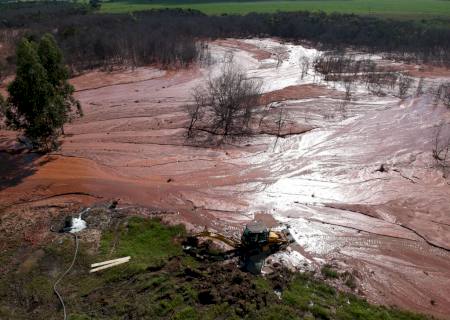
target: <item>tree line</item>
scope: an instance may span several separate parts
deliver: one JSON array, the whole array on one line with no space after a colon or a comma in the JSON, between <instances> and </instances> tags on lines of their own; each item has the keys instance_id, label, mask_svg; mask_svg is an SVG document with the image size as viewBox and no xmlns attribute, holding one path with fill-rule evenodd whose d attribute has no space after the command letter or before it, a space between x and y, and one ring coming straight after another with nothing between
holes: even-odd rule
<instances>
[{"instance_id":1,"label":"tree line","mask_svg":"<svg viewBox=\"0 0 450 320\"><path fill-rule=\"evenodd\" d=\"M68 84L69 73L94 68L122 65L133 66L155 64L164 68L180 68L203 59L208 59L206 41L216 38L232 37L236 38L277 36L291 41L308 40L320 48L335 51L351 46L363 51L388 53L398 58L450 66L450 28L420 26L411 22L387 20L344 14L332 14L301 12L286 13L209 16L193 10L169 9L144 11L132 14L96 14L91 6L62 2L0 4L0 42L5 46L17 47L16 54L4 56L0 63L0 76L16 71L16 78L8 87L9 96L6 100L0 96L0 111L9 127L23 131L33 147L43 150L54 149L66 123L73 117L81 114L80 105L73 97L74 88ZM257 114L255 110L261 99L260 85L230 64L225 67L220 77L209 80L204 87L198 88L194 93L195 104L187 107L190 118L188 138L195 138L200 131L219 136L223 139L233 139L251 134ZM349 56L333 53L316 57L313 61L300 61L302 78L310 66L323 75L326 81L339 81L344 83L346 91L346 100L350 100L354 81L364 82L371 92L383 94L383 85L392 89L398 85L398 95L402 98L406 96L412 84L412 79L391 71L379 69L371 60L359 60ZM446 84L436 89L434 95L437 104L441 101L448 106L450 99L450 86ZM285 117L280 111L278 125L278 137ZM259 122L260 126L264 113Z\"/></svg>"},{"instance_id":2,"label":"tree line","mask_svg":"<svg viewBox=\"0 0 450 320\"><path fill-rule=\"evenodd\" d=\"M348 14L331 14L307 12L252 13L244 15L232 15L210 16L194 10L170 9L152 10L127 14L99 14L94 12L90 6L65 2L26 2L0 6L0 34L9 41L16 44L23 35L36 39L47 31L54 35L66 58L67 63L75 71L120 64L133 66L151 64L157 64L163 67L184 67L194 62L203 55L205 48L199 41L228 37L242 38L253 37L278 37L292 41L300 41L307 40L324 49L335 49L351 46L370 52L382 52L398 58L450 66L450 29L445 24L428 25L410 21L400 21ZM3 63L5 68L15 64L11 59Z\"/></svg>"}]
</instances>

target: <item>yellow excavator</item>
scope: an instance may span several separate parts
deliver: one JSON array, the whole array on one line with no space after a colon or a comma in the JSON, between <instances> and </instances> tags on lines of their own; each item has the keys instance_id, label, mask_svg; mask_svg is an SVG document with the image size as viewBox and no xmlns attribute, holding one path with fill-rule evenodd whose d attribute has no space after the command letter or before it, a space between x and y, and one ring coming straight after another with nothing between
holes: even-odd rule
<instances>
[{"instance_id":1,"label":"yellow excavator","mask_svg":"<svg viewBox=\"0 0 450 320\"><path fill-rule=\"evenodd\" d=\"M271 230L260 222L255 222L247 225L243 231L240 241L223 235L205 230L187 238L183 245L184 250L197 258L204 260L224 260L233 258L238 256L242 269L255 274L259 274L267 257L281 250L285 250L289 245L295 241L290 232L287 228L280 231ZM220 242L232 249L224 250L212 249L212 242Z\"/></svg>"}]
</instances>

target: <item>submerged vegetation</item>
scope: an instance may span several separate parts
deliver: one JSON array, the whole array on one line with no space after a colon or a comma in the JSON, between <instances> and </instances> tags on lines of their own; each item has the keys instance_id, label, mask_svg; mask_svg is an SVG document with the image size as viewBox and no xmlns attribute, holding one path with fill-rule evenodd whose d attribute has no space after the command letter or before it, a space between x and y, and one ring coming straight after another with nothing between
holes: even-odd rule
<instances>
[{"instance_id":1,"label":"submerged vegetation","mask_svg":"<svg viewBox=\"0 0 450 320\"><path fill-rule=\"evenodd\" d=\"M240 271L233 262L226 263L197 261L182 252L181 241L185 235L184 227L163 225L159 220L131 217L118 220L103 229L99 246L87 240L81 240L81 249L73 270L59 286L68 309L69 319L265 319L362 319L366 320L385 319L427 319L419 315L372 305L350 294L341 292L316 279L313 273L293 274L283 269L265 277L256 276ZM31 316L40 319L54 319L62 312L52 289L53 282L71 261L73 253L73 242L71 238L61 235L54 242L35 251L14 271L4 274L0 278L0 318L5 319L27 319ZM125 255L132 257L129 263L93 274L88 271L91 263ZM81 239L89 238L88 233L79 235Z\"/></svg>"}]
</instances>

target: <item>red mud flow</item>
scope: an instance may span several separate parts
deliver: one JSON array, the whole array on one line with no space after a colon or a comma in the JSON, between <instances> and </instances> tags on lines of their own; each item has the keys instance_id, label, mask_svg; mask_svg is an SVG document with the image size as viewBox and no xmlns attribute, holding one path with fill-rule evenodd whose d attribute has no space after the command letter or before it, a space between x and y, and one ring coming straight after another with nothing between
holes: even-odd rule
<instances>
[{"instance_id":1,"label":"red mud flow","mask_svg":"<svg viewBox=\"0 0 450 320\"><path fill-rule=\"evenodd\" d=\"M217 45L225 48L236 49L240 50L245 51L251 54L252 57L260 61L263 60L268 59L272 57L272 53L262 49L255 45L234 39L220 39L213 42L213 43Z\"/></svg>"},{"instance_id":2,"label":"red mud flow","mask_svg":"<svg viewBox=\"0 0 450 320\"><path fill-rule=\"evenodd\" d=\"M72 79L86 115L66 127L61 149L49 155L30 154L17 144L13 133L0 130L0 218L2 229L14 230L25 238L31 229L42 236L33 238L32 244L43 240L54 211L60 205L69 203L86 205L118 198L122 206L130 204L158 208L171 212L190 227L200 229L206 226L228 234L238 234L245 223L256 218L272 226L281 223L290 224L298 243L297 249L314 267L329 262L344 270L354 271L358 282L358 292L370 301L434 315L449 320L450 307L450 184L433 165L430 146L437 124L450 120L449 111L433 105L427 96L402 102L391 96L381 98L357 91L348 105L342 108L343 92L322 83L305 83L292 77L293 65L285 88L265 93L266 101L275 103L268 118L275 121L278 101L290 112L288 122L294 129L284 137L276 138L272 132L264 132L250 139L220 146L187 142L185 136L187 121L185 106L191 102L190 90L202 83L208 75L208 70L196 68L174 72L167 72L150 68L105 72L94 72ZM274 79L284 80L283 66L275 70L272 52L268 51L273 41L260 40L264 45L228 39L213 42L215 46L235 49L235 59L242 59L253 75L270 74ZM51 208L45 215L36 217L29 208ZM293 56L295 48L290 47L288 53ZM383 163L386 171L378 170Z\"/></svg>"}]
</instances>

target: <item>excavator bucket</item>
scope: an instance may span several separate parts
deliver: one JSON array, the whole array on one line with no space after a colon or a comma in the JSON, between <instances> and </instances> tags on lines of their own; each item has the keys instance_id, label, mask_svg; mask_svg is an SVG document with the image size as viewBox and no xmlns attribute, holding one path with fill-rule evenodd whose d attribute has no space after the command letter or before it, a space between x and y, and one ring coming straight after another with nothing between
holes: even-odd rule
<instances>
[{"instance_id":1,"label":"excavator bucket","mask_svg":"<svg viewBox=\"0 0 450 320\"><path fill-rule=\"evenodd\" d=\"M295 243L296 241L290 232L289 229L286 229L282 230L282 232L285 236L288 242L291 243Z\"/></svg>"}]
</instances>

